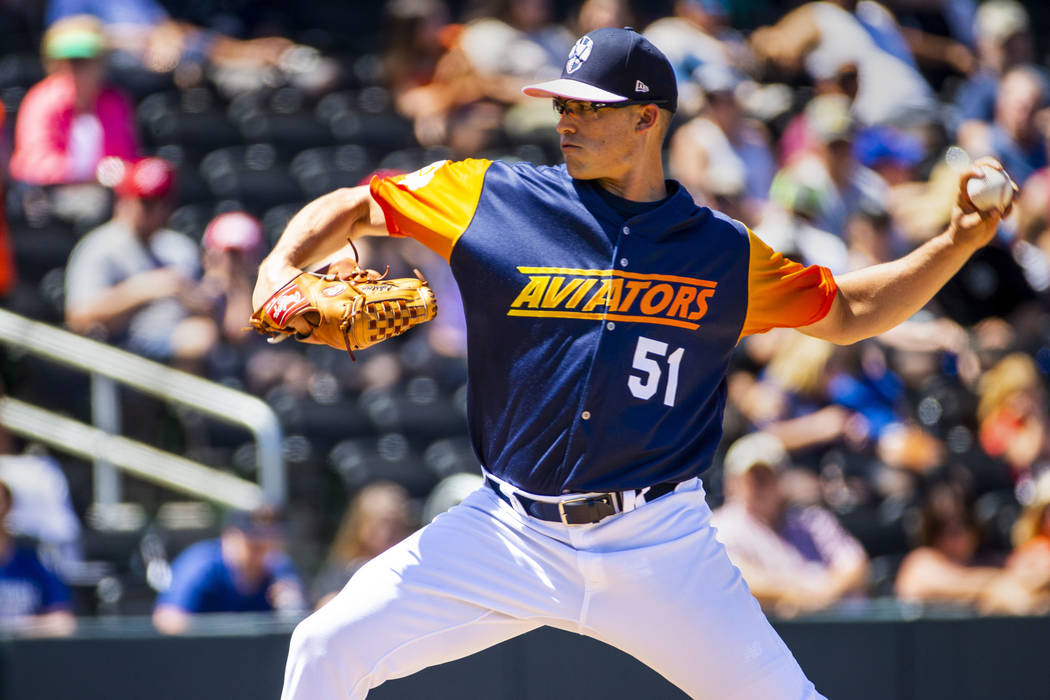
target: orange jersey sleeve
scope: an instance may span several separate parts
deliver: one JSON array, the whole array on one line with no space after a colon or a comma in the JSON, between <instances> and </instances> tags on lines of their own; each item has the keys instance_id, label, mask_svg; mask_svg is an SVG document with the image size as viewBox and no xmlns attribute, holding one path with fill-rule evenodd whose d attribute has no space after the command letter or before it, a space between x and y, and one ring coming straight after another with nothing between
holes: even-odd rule
<instances>
[{"instance_id":1,"label":"orange jersey sleeve","mask_svg":"<svg viewBox=\"0 0 1050 700\"><path fill-rule=\"evenodd\" d=\"M748 277L748 305L741 337L767 331L775 327L801 327L817 322L827 315L837 294L837 286L830 269L814 265L806 267L773 250L749 230L750 251Z\"/></svg>"},{"instance_id":2,"label":"orange jersey sleeve","mask_svg":"<svg viewBox=\"0 0 1050 700\"><path fill-rule=\"evenodd\" d=\"M386 178L373 177L370 183L370 194L380 205L385 215L387 230L392 235L413 237L448 260L455 245L472 220L481 195L485 174L492 161L469 159L456 162L438 161L410 174Z\"/></svg>"}]
</instances>

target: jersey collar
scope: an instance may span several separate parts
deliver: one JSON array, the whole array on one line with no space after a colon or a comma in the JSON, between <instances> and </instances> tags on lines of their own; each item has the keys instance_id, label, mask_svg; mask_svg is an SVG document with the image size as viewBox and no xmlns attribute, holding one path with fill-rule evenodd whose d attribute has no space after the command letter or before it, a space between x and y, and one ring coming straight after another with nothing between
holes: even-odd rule
<instances>
[{"instance_id":1,"label":"jersey collar","mask_svg":"<svg viewBox=\"0 0 1050 700\"><path fill-rule=\"evenodd\" d=\"M593 181L581 180L573 180L573 185L581 201L603 226L616 230L624 226L630 227L632 233L654 240L659 240L675 235L678 231L692 226L699 221L711 215L710 209L698 207L687 190L674 180L665 180L669 195L660 206L625 220L607 203L597 190L600 185Z\"/></svg>"}]
</instances>

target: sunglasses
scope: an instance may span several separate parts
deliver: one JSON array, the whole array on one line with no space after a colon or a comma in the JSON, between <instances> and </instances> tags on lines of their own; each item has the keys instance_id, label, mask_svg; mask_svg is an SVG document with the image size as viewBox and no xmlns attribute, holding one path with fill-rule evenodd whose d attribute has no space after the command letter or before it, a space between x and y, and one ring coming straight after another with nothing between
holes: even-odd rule
<instances>
[{"instance_id":1,"label":"sunglasses","mask_svg":"<svg viewBox=\"0 0 1050 700\"><path fill-rule=\"evenodd\" d=\"M610 109L621 108L641 104L666 104L668 100L629 100L621 102L611 103L591 102L576 100L572 100L556 97L552 101L554 110L560 117L567 113L576 118L581 118L588 115L596 115L602 109Z\"/></svg>"}]
</instances>

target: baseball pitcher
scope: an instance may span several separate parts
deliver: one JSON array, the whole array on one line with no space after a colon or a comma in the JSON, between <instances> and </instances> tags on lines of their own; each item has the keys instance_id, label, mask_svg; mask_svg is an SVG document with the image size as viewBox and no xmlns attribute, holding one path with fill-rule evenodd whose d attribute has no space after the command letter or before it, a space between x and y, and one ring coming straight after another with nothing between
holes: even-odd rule
<instances>
[{"instance_id":1,"label":"baseball pitcher","mask_svg":"<svg viewBox=\"0 0 1050 700\"><path fill-rule=\"evenodd\" d=\"M578 39L559 79L527 87L525 94L552 100L565 163L557 168L474 160L434 163L411 175L373 180L367 187L338 190L313 201L297 214L261 267L255 299L257 309L306 266L339 250L348 235L385 234L415 238L447 259L462 291L468 331L469 429L486 483L463 502L359 570L341 593L297 627L291 639L283 700L359 699L385 681L461 657L543 625L590 635L637 657L693 697L716 700L820 698L714 537L700 476L711 465L721 434L727 364L740 337L785 326L838 343L850 343L886 331L915 313L994 234L1002 211L978 212L965 194L965 174L949 229L902 259L835 278L826 268L801 266L770 249L741 223L695 203L678 183L664 179L660 153L678 98L672 67L654 46L631 29L598 29Z\"/></svg>"}]
</instances>

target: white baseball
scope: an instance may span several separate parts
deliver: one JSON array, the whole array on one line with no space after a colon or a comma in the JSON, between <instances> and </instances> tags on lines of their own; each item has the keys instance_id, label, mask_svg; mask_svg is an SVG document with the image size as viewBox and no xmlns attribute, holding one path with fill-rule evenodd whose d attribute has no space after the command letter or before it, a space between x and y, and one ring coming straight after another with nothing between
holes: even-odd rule
<instances>
[{"instance_id":1,"label":"white baseball","mask_svg":"<svg viewBox=\"0 0 1050 700\"><path fill-rule=\"evenodd\" d=\"M983 164L979 169L983 174L979 177L971 178L967 183L967 193L971 201L976 208L983 212L995 209L1003 212L1012 200L1014 193L1011 179L1005 172Z\"/></svg>"}]
</instances>

